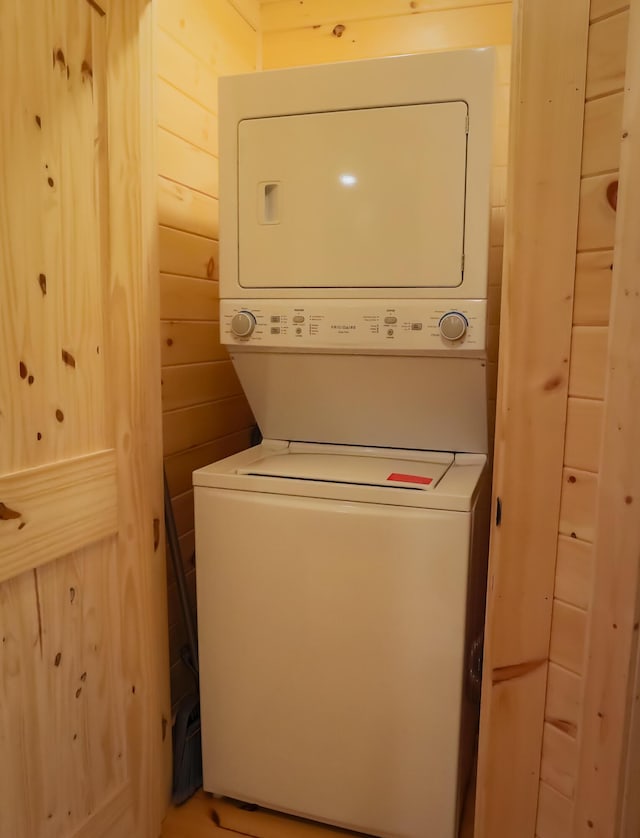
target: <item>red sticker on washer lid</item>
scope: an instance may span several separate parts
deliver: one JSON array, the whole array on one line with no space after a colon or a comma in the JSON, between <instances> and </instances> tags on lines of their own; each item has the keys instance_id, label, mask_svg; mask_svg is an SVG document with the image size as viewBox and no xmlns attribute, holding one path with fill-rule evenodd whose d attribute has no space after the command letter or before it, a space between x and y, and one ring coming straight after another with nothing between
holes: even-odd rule
<instances>
[{"instance_id":1,"label":"red sticker on washer lid","mask_svg":"<svg viewBox=\"0 0 640 838\"><path fill-rule=\"evenodd\" d=\"M413 483L427 485L433 482L432 478L419 475L396 473L391 473L387 478L388 481L392 481L409 483Z\"/></svg>"}]
</instances>

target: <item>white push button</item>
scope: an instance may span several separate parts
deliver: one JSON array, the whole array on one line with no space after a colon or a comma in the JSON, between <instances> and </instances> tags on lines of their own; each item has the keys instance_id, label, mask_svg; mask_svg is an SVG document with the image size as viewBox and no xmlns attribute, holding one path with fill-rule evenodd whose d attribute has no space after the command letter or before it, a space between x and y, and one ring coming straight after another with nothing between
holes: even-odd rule
<instances>
[{"instance_id":1,"label":"white push button","mask_svg":"<svg viewBox=\"0 0 640 838\"><path fill-rule=\"evenodd\" d=\"M384 319L384 323L387 325L393 325L397 323L397 317L393 316L386 316Z\"/></svg>"},{"instance_id":2,"label":"white push button","mask_svg":"<svg viewBox=\"0 0 640 838\"><path fill-rule=\"evenodd\" d=\"M293 323L300 324L305 322L305 317L301 315L296 315L292 317Z\"/></svg>"}]
</instances>

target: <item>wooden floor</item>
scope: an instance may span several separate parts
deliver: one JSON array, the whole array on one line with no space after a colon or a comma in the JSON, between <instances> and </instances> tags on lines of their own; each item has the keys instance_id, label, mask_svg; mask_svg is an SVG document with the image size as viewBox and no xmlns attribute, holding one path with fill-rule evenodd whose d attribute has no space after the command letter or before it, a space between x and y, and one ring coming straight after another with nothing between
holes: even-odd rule
<instances>
[{"instance_id":1,"label":"wooden floor","mask_svg":"<svg viewBox=\"0 0 640 838\"><path fill-rule=\"evenodd\" d=\"M242 838L341 838L355 838L353 833L262 810L253 812L240 809L232 803L211 797L200 791L182 807L170 809L163 825L162 838L229 838L233 835ZM474 789L471 789L466 801L460 838L473 838L473 813L475 798Z\"/></svg>"}]
</instances>

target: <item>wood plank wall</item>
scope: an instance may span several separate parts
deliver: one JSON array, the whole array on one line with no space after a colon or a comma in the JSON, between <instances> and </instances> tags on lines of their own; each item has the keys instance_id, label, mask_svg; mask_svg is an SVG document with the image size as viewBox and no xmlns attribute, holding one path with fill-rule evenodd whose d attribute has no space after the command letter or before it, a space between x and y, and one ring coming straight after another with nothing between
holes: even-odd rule
<instances>
[{"instance_id":1,"label":"wood plank wall","mask_svg":"<svg viewBox=\"0 0 640 838\"><path fill-rule=\"evenodd\" d=\"M538 811L537 836L545 838L571 834L578 768L580 732L588 631L593 584L593 546L596 524L596 511L611 288L622 111L628 23L628 4L614 0L592 0L591 4L577 252L563 482L558 539L556 573Z\"/></svg>"},{"instance_id":2,"label":"wood plank wall","mask_svg":"<svg viewBox=\"0 0 640 838\"><path fill-rule=\"evenodd\" d=\"M489 266L489 362L490 415L491 425L495 419L495 403L506 188L506 166L507 162L511 28L511 0L416 0L357 0L347 3L335 0L261 0L262 56L265 69L411 53L458 49L491 45L497 47L498 67L492 195L491 244Z\"/></svg>"},{"instance_id":3,"label":"wood plank wall","mask_svg":"<svg viewBox=\"0 0 640 838\"><path fill-rule=\"evenodd\" d=\"M158 0L156 41L158 74L158 195L160 256L161 330L164 455L182 551L194 606L195 596L193 493L191 471L247 447L254 420L225 349L220 346L218 320L218 169L217 80L222 75L255 71L258 52L259 0ZM174 704L193 686L187 670L179 660L179 650L185 642L173 577L169 568L169 606L172 700Z\"/></svg>"}]
</instances>

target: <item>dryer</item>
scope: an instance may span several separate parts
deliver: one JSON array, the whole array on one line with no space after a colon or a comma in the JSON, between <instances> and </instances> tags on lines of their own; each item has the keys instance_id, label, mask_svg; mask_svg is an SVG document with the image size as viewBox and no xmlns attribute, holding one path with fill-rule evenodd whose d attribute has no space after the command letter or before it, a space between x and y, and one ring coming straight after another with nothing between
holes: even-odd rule
<instances>
[{"instance_id":1,"label":"dryer","mask_svg":"<svg viewBox=\"0 0 640 838\"><path fill-rule=\"evenodd\" d=\"M488 516L486 365L486 312L494 61L493 50L472 50L265 72L221 80L221 272L220 331L265 440L259 446L194 473L204 777L205 790L379 836L454 838L478 708L465 700L471 643L481 631Z\"/></svg>"}]
</instances>

